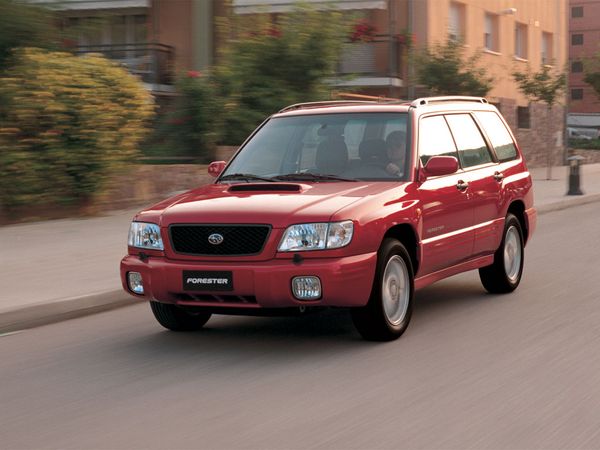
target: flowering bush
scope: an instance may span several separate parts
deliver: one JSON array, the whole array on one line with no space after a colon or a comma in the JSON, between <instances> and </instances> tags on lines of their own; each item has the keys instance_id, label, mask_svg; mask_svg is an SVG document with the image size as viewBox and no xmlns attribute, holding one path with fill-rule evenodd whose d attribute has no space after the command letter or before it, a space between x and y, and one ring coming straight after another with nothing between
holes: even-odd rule
<instances>
[{"instance_id":1,"label":"flowering bush","mask_svg":"<svg viewBox=\"0 0 600 450\"><path fill-rule=\"evenodd\" d=\"M365 20L361 20L354 25L350 38L350 42L371 42L374 40L376 33L376 28Z\"/></svg>"},{"instance_id":2,"label":"flowering bush","mask_svg":"<svg viewBox=\"0 0 600 450\"><path fill-rule=\"evenodd\" d=\"M174 105L174 110L165 116L153 137L155 147L154 151L162 155L168 154L172 156L187 156L192 157L201 162L210 162L214 153L220 120L220 104L215 87L209 76L197 71L188 71L186 75L179 78L176 87L179 94Z\"/></svg>"},{"instance_id":3,"label":"flowering bush","mask_svg":"<svg viewBox=\"0 0 600 450\"><path fill-rule=\"evenodd\" d=\"M78 57L68 53L48 52L37 49L22 49L16 55L16 62L0 79L0 196L0 204L7 208L25 205L84 205L99 191L110 174L138 155L138 144L146 133L146 125L154 110L152 98L137 79L120 66L98 55Z\"/></svg>"}]
</instances>

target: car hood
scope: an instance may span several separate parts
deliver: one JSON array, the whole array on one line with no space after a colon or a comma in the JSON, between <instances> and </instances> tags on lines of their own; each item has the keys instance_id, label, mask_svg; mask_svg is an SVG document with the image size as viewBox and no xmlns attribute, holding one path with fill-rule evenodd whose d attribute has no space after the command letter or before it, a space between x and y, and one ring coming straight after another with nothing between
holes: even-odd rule
<instances>
[{"instance_id":1,"label":"car hood","mask_svg":"<svg viewBox=\"0 0 600 450\"><path fill-rule=\"evenodd\" d=\"M254 223L269 224L276 228L284 228L293 223L326 222L338 211L358 201L381 193L391 188L400 186L398 182L328 182L308 184L286 183L212 184L175 196L139 213L134 220L158 223L162 228L177 223ZM339 217L340 221L352 217Z\"/></svg>"}]
</instances>

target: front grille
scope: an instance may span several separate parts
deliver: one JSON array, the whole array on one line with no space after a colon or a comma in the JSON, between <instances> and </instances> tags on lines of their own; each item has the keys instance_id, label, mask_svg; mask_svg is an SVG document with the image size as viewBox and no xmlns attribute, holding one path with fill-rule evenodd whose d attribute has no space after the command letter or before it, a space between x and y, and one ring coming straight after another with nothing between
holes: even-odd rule
<instances>
[{"instance_id":1,"label":"front grille","mask_svg":"<svg viewBox=\"0 0 600 450\"><path fill-rule=\"evenodd\" d=\"M270 232L270 226L266 225L170 225L170 231L171 243L174 251L181 254L198 255L251 255L260 253ZM209 237L214 234L219 234L224 238L219 245L210 244Z\"/></svg>"}]
</instances>

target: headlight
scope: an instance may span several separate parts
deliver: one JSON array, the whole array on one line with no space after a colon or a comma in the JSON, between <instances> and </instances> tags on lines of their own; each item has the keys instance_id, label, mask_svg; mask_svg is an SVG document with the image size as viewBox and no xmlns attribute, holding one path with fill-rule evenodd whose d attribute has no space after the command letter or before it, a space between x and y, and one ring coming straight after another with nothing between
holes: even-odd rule
<instances>
[{"instance_id":1,"label":"headlight","mask_svg":"<svg viewBox=\"0 0 600 450\"><path fill-rule=\"evenodd\" d=\"M137 222L132 222L130 228L128 241L128 245L133 247L154 250L164 250L163 242L161 236L159 226L151 223Z\"/></svg>"},{"instance_id":2,"label":"headlight","mask_svg":"<svg viewBox=\"0 0 600 450\"><path fill-rule=\"evenodd\" d=\"M322 223L314 223L293 225L287 228L277 250L282 252L295 251L316 250L333 249L343 247L349 244L352 238L353 232L353 225L352 221L342 221L344 222Z\"/></svg>"}]
</instances>

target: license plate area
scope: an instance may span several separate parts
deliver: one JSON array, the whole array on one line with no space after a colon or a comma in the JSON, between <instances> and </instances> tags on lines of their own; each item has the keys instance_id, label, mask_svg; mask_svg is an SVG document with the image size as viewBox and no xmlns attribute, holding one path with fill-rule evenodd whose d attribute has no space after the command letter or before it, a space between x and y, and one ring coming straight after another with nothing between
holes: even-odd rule
<instances>
[{"instance_id":1,"label":"license plate area","mask_svg":"<svg viewBox=\"0 0 600 450\"><path fill-rule=\"evenodd\" d=\"M233 291L233 276L231 271L183 271L183 291Z\"/></svg>"}]
</instances>

